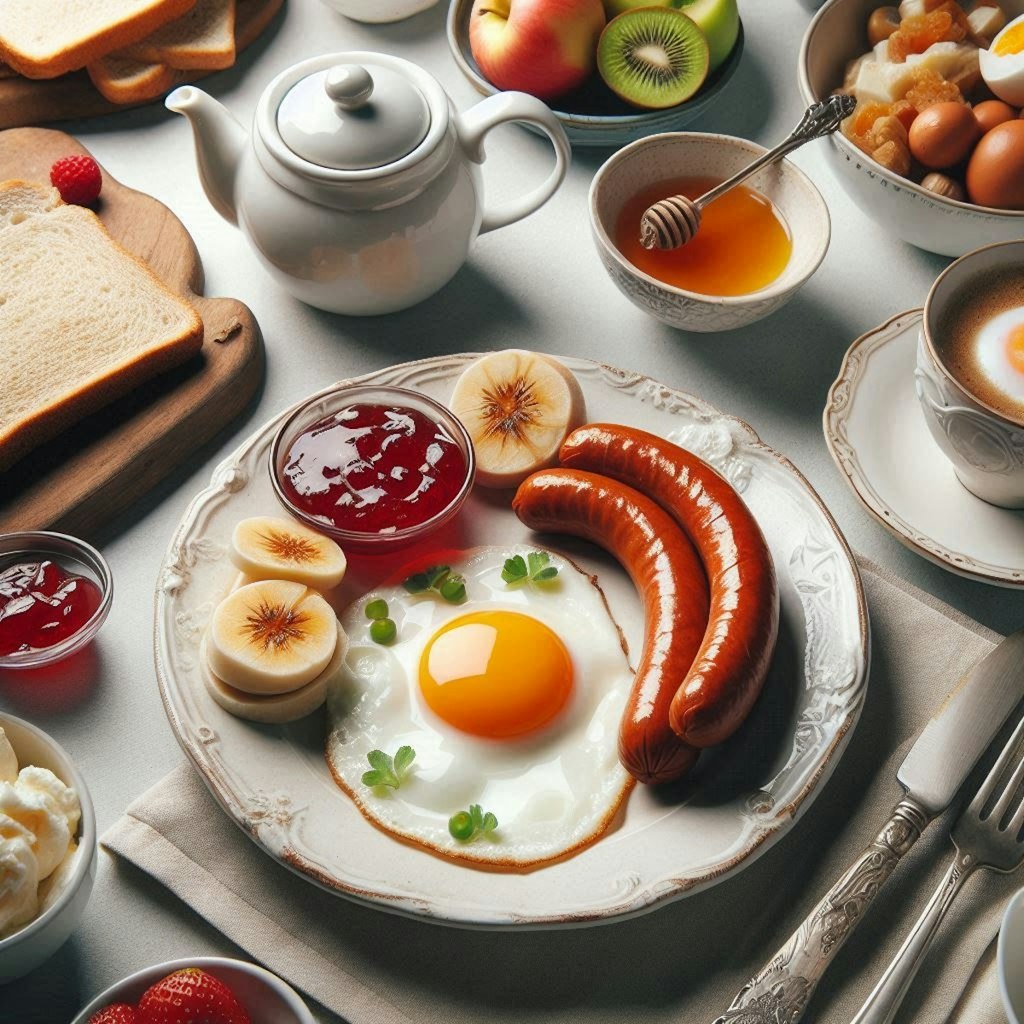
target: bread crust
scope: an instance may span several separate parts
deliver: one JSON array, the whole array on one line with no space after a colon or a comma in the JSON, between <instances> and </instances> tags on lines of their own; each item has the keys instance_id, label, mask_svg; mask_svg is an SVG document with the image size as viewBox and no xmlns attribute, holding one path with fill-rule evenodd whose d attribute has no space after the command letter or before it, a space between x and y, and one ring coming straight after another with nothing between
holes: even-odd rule
<instances>
[{"instance_id":1,"label":"bread crust","mask_svg":"<svg viewBox=\"0 0 1024 1024\"><path fill-rule=\"evenodd\" d=\"M233 66L237 55L235 39L236 7L234 0L227 0L221 9L222 17L213 34L224 36L224 45L188 39L189 27L170 23L149 37L123 51L125 55L141 61L165 64L172 68L182 70L221 70ZM180 21L185 22L195 21L189 16L196 14L204 0L197 0L196 6ZM208 27L203 34L209 34Z\"/></svg>"},{"instance_id":2,"label":"bread crust","mask_svg":"<svg viewBox=\"0 0 1024 1024\"><path fill-rule=\"evenodd\" d=\"M86 70L95 88L110 102L120 104L140 103L156 98L176 86L178 77L173 69L162 63L147 63L118 54L109 56L89 65Z\"/></svg>"},{"instance_id":3,"label":"bread crust","mask_svg":"<svg viewBox=\"0 0 1024 1024\"><path fill-rule=\"evenodd\" d=\"M111 24L104 29L84 37L69 45L46 54L19 51L4 35L0 27L0 59L24 77L40 79L52 78L83 67L112 52L139 42L158 28L184 14L194 6L196 0L144 0L143 6L131 17ZM0 15L5 4L0 0Z\"/></svg>"},{"instance_id":4,"label":"bread crust","mask_svg":"<svg viewBox=\"0 0 1024 1024\"><path fill-rule=\"evenodd\" d=\"M93 211L82 209L81 214L91 218L108 243L125 259L134 263L155 288L179 304L187 318L182 330L176 335L163 339L121 359L85 380L70 385L65 393L52 399L10 423L0 425L0 471L4 471L32 450L79 420L116 400L155 376L181 364L199 353L203 342L204 326L198 312L179 294L168 288L146 263L136 257L111 237ZM0 182L0 194L14 188L36 188L45 199L50 190L22 181ZM32 210L28 216L45 218L49 213ZM17 224L7 227L0 226L0 231L16 231ZM53 343L51 339L40 339L41 344Z\"/></svg>"}]
</instances>

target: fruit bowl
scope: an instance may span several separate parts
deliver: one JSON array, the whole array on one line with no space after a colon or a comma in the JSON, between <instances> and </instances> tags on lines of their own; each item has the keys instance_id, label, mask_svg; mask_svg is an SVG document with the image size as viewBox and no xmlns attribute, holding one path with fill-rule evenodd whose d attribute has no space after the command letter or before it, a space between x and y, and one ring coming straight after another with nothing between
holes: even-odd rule
<instances>
[{"instance_id":1,"label":"fruit bowl","mask_svg":"<svg viewBox=\"0 0 1024 1024\"><path fill-rule=\"evenodd\" d=\"M1020 238L1024 233L1024 211L997 210L943 197L886 169L852 143L840 132L834 133L827 149L835 174L857 206L878 223L907 242L934 253L956 257L983 245ZM870 12L882 5L882 0L828 0L810 23L803 40L799 60L799 82L804 101L809 104L827 97L842 84L846 64L869 49L865 26ZM1008 15L1024 11L1024 2L1003 3Z\"/></svg>"},{"instance_id":2,"label":"fruit bowl","mask_svg":"<svg viewBox=\"0 0 1024 1024\"><path fill-rule=\"evenodd\" d=\"M90 1017L105 1006L121 1002L134 1004L150 986L175 971L190 967L200 968L226 984L248 1011L252 1024L316 1024L316 1020L295 991L277 976L252 963L221 957L196 957L164 962L135 972L101 992L80 1011L70 1024L86 1024Z\"/></svg>"},{"instance_id":3,"label":"fruit bowl","mask_svg":"<svg viewBox=\"0 0 1024 1024\"><path fill-rule=\"evenodd\" d=\"M736 42L726 60L710 74L696 95L682 104L662 110L644 111L630 106L609 90L595 73L585 86L553 101L553 110L573 146L619 146L651 134L680 129L694 122L717 98L735 72L742 58L744 36L742 22ZM447 38L456 63L476 90L486 96L500 92L483 75L472 54L469 38L469 22L474 0L452 0L447 19Z\"/></svg>"}]
</instances>

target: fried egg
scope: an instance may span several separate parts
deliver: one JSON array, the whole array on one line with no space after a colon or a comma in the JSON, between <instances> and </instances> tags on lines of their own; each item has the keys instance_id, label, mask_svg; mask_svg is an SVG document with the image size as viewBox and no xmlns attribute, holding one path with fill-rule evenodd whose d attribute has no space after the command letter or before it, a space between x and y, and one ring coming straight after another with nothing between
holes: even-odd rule
<instances>
[{"instance_id":1,"label":"fried egg","mask_svg":"<svg viewBox=\"0 0 1024 1024\"><path fill-rule=\"evenodd\" d=\"M978 367L991 384L1017 402L1024 403L1024 306L1004 311L986 322L977 332L975 354Z\"/></svg>"},{"instance_id":2,"label":"fried egg","mask_svg":"<svg viewBox=\"0 0 1024 1024\"><path fill-rule=\"evenodd\" d=\"M502 867L532 866L572 853L604 833L633 782L616 757L619 724L633 680L622 636L594 579L557 554L550 557L559 574L549 583L506 584L501 575L506 558L536 549L479 548L450 568L465 578L466 600L452 605L433 593L412 596L400 585L381 588L358 599L340 617L351 642L342 672L328 693L327 761L335 778L369 820L394 835L422 845L451 858ZM403 746L414 748L415 760L398 788L364 785L369 752L379 749L392 756ZM449 818L473 805L497 817L497 828L465 843L449 834ZM365 607L374 600L384 599L398 630L393 644L383 645L372 642Z\"/></svg>"}]
</instances>

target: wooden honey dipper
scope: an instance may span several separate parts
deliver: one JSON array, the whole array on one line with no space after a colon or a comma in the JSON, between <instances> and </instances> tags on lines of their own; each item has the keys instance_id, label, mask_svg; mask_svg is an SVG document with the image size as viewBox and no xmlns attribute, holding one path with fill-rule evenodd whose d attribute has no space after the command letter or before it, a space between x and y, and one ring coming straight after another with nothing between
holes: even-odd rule
<instances>
[{"instance_id":1,"label":"wooden honey dipper","mask_svg":"<svg viewBox=\"0 0 1024 1024\"><path fill-rule=\"evenodd\" d=\"M761 156L739 172L695 200L682 195L676 195L656 202L647 209L641 218L640 233L641 244L646 249L672 250L688 243L697 233L700 226L702 209L761 169L777 161L809 141L831 134L837 130L841 122L853 112L857 100L847 95L834 95L827 100L813 104L807 109L800 123L784 141Z\"/></svg>"}]
</instances>

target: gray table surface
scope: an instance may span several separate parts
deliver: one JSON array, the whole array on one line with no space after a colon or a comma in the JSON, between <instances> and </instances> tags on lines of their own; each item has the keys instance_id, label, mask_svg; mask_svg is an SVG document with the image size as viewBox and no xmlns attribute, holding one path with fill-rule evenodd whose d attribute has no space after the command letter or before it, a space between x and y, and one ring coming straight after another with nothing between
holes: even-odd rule
<instances>
[{"instance_id":1,"label":"gray table surface","mask_svg":"<svg viewBox=\"0 0 1024 1024\"><path fill-rule=\"evenodd\" d=\"M629 367L696 393L750 422L767 442L791 458L822 496L854 548L1000 632L1012 631L1024 618L1024 595L961 579L909 552L866 514L836 471L822 439L821 414L826 393L852 340L895 313L921 304L932 280L947 261L890 237L857 209L832 176L818 142L791 158L813 177L832 210L832 245L819 272L788 306L767 320L732 334L686 336L647 318L620 295L607 279L590 241L586 200L592 175L607 153L579 150L564 187L540 213L479 240L468 263L443 291L415 309L383 319L350 320L307 308L272 284L239 233L217 217L200 190L187 124L158 105L59 127L76 134L116 178L167 203L190 230L206 267L207 294L235 296L252 307L265 335L268 363L265 386L254 406L97 539L112 566L116 589L112 613L96 644L97 662L93 676L53 690L21 686L17 677L0 675L0 707L33 720L65 745L89 782L102 834L130 802L183 759L158 699L151 654L153 591L160 561L175 525L218 461L264 421L306 394L336 379L425 355L516 346L593 358ZM179 901L146 877L100 852L97 884L81 927L50 963L0 993L0 1022L66 1022L93 994L138 968L166 959L196 955L238 955L237 949ZM376 49L399 54L423 65L438 77L462 109L477 99L451 59L444 36L445 2L411 20L391 26L356 25L314 0L291 0L285 18L232 69L203 83L247 123L266 81L297 60L333 50ZM773 144L795 125L802 108L795 75L800 40L810 15L796 0L739 0L746 28L746 51L734 81L697 127ZM550 152L541 140L510 126L489 141L485 177L492 196L510 195L545 174Z\"/></svg>"}]
</instances>

